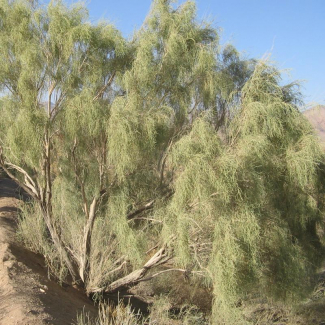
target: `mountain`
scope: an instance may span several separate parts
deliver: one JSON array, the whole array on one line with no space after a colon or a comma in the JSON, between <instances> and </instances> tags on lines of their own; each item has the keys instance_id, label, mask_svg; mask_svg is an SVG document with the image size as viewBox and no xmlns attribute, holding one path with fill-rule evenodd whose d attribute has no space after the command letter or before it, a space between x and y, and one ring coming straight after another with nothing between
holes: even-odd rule
<instances>
[{"instance_id":1,"label":"mountain","mask_svg":"<svg viewBox=\"0 0 325 325\"><path fill-rule=\"evenodd\" d=\"M314 107L303 112L304 115L309 121L315 129L321 141L323 147L325 148L325 106L321 105L319 105Z\"/></svg>"}]
</instances>

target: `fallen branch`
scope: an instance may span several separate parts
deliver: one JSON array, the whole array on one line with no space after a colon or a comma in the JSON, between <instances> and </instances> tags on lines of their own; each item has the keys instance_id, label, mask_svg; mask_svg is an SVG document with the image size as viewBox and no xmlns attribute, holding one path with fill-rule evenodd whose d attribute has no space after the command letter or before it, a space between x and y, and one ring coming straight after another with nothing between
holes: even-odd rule
<instances>
[{"instance_id":1,"label":"fallen branch","mask_svg":"<svg viewBox=\"0 0 325 325\"><path fill-rule=\"evenodd\" d=\"M148 272L152 268L166 262L170 259L167 249L167 245L164 245L160 250L153 255L141 269L136 270L125 276L113 282L107 286L103 288L97 288L88 290L92 293L104 292L105 293L113 293L126 288L134 285L140 282Z\"/></svg>"}]
</instances>

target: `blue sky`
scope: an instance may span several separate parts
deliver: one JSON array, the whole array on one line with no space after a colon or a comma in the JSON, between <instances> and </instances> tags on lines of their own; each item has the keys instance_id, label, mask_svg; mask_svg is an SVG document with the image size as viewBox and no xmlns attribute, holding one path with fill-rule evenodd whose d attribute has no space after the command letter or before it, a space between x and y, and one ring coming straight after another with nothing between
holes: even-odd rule
<instances>
[{"instance_id":1,"label":"blue sky","mask_svg":"<svg viewBox=\"0 0 325 325\"><path fill-rule=\"evenodd\" d=\"M235 45L238 50L248 57L260 58L271 51L271 60L275 61L279 69L290 69L290 75L284 80L305 80L302 88L306 104L319 103L325 105L325 0L197 0L198 20L208 18L216 28L222 28L221 45L230 42ZM151 0L88 0L87 4L92 22L95 22L102 18L107 19L123 32L124 36L131 36L134 29L140 27L149 11L151 4Z\"/></svg>"}]
</instances>

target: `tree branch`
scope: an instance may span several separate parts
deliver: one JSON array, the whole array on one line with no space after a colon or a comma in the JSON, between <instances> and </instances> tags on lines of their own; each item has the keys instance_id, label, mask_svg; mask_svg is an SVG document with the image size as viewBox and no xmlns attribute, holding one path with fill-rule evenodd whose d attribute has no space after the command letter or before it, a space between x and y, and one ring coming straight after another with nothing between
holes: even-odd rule
<instances>
[{"instance_id":1,"label":"tree branch","mask_svg":"<svg viewBox=\"0 0 325 325\"><path fill-rule=\"evenodd\" d=\"M73 166L76 178L80 186L83 202L84 207L84 211L88 220L89 217L89 211L88 204L86 196L84 187L84 183L81 179L78 172L76 154L75 156L75 152L77 145L77 140L75 137L73 147L71 151L73 163Z\"/></svg>"},{"instance_id":2,"label":"tree branch","mask_svg":"<svg viewBox=\"0 0 325 325\"><path fill-rule=\"evenodd\" d=\"M156 199L153 199L141 207L134 211L129 213L126 218L129 220L135 219L136 216L145 211L150 210L154 208L154 205L156 201ZM174 192L171 190L166 190L168 191L163 194L164 195L163 198L167 199L171 197L172 196Z\"/></svg>"},{"instance_id":3,"label":"tree branch","mask_svg":"<svg viewBox=\"0 0 325 325\"><path fill-rule=\"evenodd\" d=\"M0 147L0 165L10 178L14 180L19 186L35 199L39 201L40 197L39 193L36 188L35 184L32 179L25 170L24 170L18 166L15 165L4 161L2 153L2 147ZM6 165L11 167L13 168L25 176L25 183L21 182L18 178L14 176L6 166Z\"/></svg>"},{"instance_id":4,"label":"tree branch","mask_svg":"<svg viewBox=\"0 0 325 325\"><path fill-rule=\"evenodd\" d=\"M152 209L156 200L155 199L150 201L149 202L138 209L132 212L127 215L127 219L130 220L134 219L136 216L144 211L146 211Z\"/></svg>"},{"instance_id":5,"label":"tree branch","mask_svg":"<svg viewBox=\"0 0 325 325\"><path fill-rule=\"evenodd\" d=\"M140 282L141 278L142 280L149 270L158 265L160 265L160 262L169 260L168 255L167 249L167 245L164 245L161 249L152 256L143 267L132 272L124 277L117 280L113 282L104 288L96 288L89 291L93 293L100 292L111 293L116 292L123 288L132 286Z\"/></svg>"},{"instance_id":6,"label":"tree branch","mask_svg":"<svg viewBox=\"0 0 325 325\"><path fill-rule=\"evenodd\" d=\"M79 275L80 275L82 281L85 282L85 277L89 270L88 271L89 265L89 258L91 246L91 237L94 223L96 215L96 211L98 198L96 197L95 197L92 202L89 209L89 214L87 222L84 228L84 235L82 249L82 255L80 259Z\"/></svg>"},{"instance_id":7,"label":"tree branch","mask_svg":"<svg viewBox=\"0 0 325 325\"><path fill-rule=\"evenodd\" d=\"M105 84L93 99L93 101L97 100L100 96L102 96L105 91L112 83L116 74L116 72L115 70L106 84Z\"/></svg>"}]
</instances>

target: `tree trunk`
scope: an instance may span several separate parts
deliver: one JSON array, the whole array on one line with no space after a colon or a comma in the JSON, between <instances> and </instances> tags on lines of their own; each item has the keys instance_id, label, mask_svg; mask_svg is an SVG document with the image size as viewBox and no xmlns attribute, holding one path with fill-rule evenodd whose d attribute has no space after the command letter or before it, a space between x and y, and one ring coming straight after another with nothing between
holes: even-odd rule
<instances>
[{"instance_id":1,"label":"tree trunk","mask_svg":"<svg viewBox=\"0 0 325 325\"><path fill-rule=\"evenodd\" d=\"M93 201L90 206L88 219L86 225L84 229L84 234L82 250L82 255L80 260L79 273L81 280L85 283L86 278L85 280L87 274L89 274L89 259L91 247L91 237L94 223L96 215L96 210L98 198L94 198Z\"/></svg>"},{"instance_id":2,"label":"tree trunk","mask_svg":"<svg viewBox=\"0 0 325 325\"><path fill-rule=\"evenodd\" d=\"M166 262L170 259L167 252L167 247L166 245L152 256L148 262L140 269L136 270L129 274L113 282L104 288L97 288L89 291L93 293L99 292L112 293L116 292L134 285L140 282L148 272L148 271L154 267L162 264Z\"/></svg>"},{"instance_id":3,"label":"tree trunk","mask_svg":"<svg viewBox=\"0 0 325 325\"><path fill-rule=\"evenodd\" d=\"M52 223L52 218L51 216L47 214L47 210L46 208L42 208L43 216L45 222L51 238L56 249L59 253L62 259L66 265L69 271L72 278L73 282L76 282L78 278L76 268L73 264L67 252L57 231Z\"/></svg>"}]
</instances>

